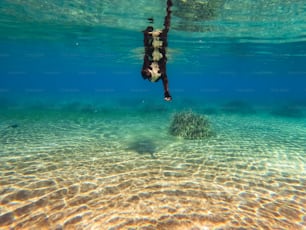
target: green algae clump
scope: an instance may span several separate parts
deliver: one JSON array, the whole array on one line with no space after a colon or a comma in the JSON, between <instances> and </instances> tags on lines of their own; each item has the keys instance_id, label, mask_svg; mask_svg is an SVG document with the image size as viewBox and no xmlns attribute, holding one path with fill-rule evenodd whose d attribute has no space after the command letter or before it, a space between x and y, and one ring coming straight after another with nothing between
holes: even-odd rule
<instances>
[{"instance_id":1,"label":"green algae clump","mask_svg":"<svg viewBox=\"0 0 306 230\"><path fill-rule=\"evenodd\" d=\"M169 130L170 134L174 136L177 136L182 137L185 139L193 140L196 139L201 139L209 137L213 134L210 123L207 117L204 116L193 112L180 112L175 114L174 113Z\"/></svg>"}]
</instances>

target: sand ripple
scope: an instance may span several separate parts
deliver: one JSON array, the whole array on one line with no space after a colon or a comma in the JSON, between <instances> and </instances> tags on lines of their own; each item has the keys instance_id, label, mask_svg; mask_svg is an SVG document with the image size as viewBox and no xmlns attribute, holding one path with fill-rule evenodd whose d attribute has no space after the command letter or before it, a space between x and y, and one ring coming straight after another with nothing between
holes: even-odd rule
<instances>
[{"instance_id":1,"label":"sand ripple","mask_svg":"<svg viewBox=\"0 0 306 230\"><path fill-rule=\"evenodd\" d=\"M245 135L250 132L244 127L237 131L237 119L222 121L223 117L219 117L221 123L229 126L228 130L207 141L186 141L178 139L163 142L154 152L154 157L149 154L140 154L127 146L129 142L136 134L129 133L130 129L141 129L138 123L119 124L120 129L126 131L124 136L109 127L104 124L107 135L100 135L101 130L97 131L81 125L72 130L68 128L58 133L58 137L53 133L48 136L48 130L38 126L31 127L37 131L29 137L27 131L19 131L22 138L9 133L4 134L5 140L4 151L1 157L0 174L0 229L24 229L197 229L302 229L306 227L305 207L306 203L305 154L304 138L295 133L297 141L283 142L287 131L270 131L271 138L263 138L261 128L256 129L252 126L253 134ZM27 139L26 145L15 144ZM163 131L160 135L167 138L167 132ZM153 126L160 132L159 126L153 122ZM258 125L263 126L263 122L259 119ZM235 135L231 128L236 126ZM249 124L254 124L253 117ZM15 138L14 142L7 141Z\"/></svg>"}]
</instances>

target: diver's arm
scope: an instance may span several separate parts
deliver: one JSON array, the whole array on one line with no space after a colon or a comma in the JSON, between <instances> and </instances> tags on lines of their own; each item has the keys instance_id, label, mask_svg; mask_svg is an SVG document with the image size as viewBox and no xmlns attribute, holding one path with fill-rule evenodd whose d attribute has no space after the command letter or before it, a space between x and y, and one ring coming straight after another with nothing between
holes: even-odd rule
<instances>
[{"instance_id":1,"label":"diver's arm","mask_svg":"<svg viewBox=\"0 0 306 230\"><path fill-rule=\"evenodd\" d=\"M151 46L152 40L152 34L153 28L152 26L148 26L144 31L142 31L144 35L144 47L146 47L146 48Z\"/></svg>"},{"instance_id":2,"label":"diver's arm","mask_svg":"<svg viewBox=\"0 0 306 230\"><path fill-rule=\"evenodd\" d=\"M141 76L142 74L143 79L146 79L150 77L150 73L149 70L150 66L150 62L147 55L145 53L143 61L143 66L141 72Z\"/></svg>"},{"instance_id":3,"label":"diver's arm","mask_svg":"<svg viewBox=\"0 0 306 230\"><path fill-rule=\"evenodd\" d=\"M167 75L165 74L163 74L162 79L164 90L164 100L169 101L173 100L172 99L172 98L169 92L168 86L168 82Z\"/></svg>"}]
</instances>

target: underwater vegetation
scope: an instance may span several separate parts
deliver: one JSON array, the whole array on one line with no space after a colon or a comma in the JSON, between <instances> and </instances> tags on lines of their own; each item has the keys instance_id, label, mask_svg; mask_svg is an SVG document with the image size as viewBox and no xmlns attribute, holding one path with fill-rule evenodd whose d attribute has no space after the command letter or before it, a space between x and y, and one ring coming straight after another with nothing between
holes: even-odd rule
<instances>
[{"instance_id":1,"label":"underwater vegetation","mask_svg":"<svg viewBox=\"0 0 306 230\"><path fill-rule=\"evenodd\" d=\"M161 104L153 104L155 103L149 104L147 103L145 104L140 107L140 111L143 113L151 114L154 113L159 113L157 114L167 112L168 108L165 105Z\"/></svg>"},{"instance_id":2,"label":"underwater vegetation","mask_svg":"<svg viewBox=\"0 0 306 230\"><path fill-rule=\"evenodd\" d=\"M213 135L213 132L209 121L208 118L202 115L193 112L189 112L183 111L185 112L181 112L174 114L169 129L170 134L176 136L182 137L185 139L193 140L194 139L201 139L209 137Z\"/></svg>"},{"instance_id":3,"label":"underwater vegetation","mask_svg":"<svg viewBox=\"0 0 306 230\"><path fill-rule=\"evenodd\" d=\"M211 26L206 26L195 24L194 22L211 20L216 17L218 13L224 4L224 0L209 0L205 1L195 0L179 0L175 2L175 7L173 11L173 14L182 20L175 27L175 29L186 31L208 31L212 30Z\"/></svg>"},{"instance_id":4,"label":"underwater vegetation","mask_svg":"<svg viewBox=\"0 0 306 230\"><path fill-rule=\"evenodd\" d=\"M301 118L305 116L303 109L305 107L294 105L283 105L283 106L276 108L272 111L271 112L272 115L277 116L291 118Z\"/></svg>"},{"instance_id":5,"label":"underwater vegetation","mask_svg":"<svg viewBox=\"0 0 306 230\"><path fill-rule=\"evenodd\" d=\"M183 0L179 0L175 2L175 7L178 9L174 11L175 16L177 16L185 20L197 20L195 21L201 20L205 20L212 19L216 14L219 9L223 6L224 2L224 0L212 0L208 1L190 0L187 1Z\"/></svg>"},{"instance_id":6,"label":"underwater vegetation","mask_svg":"<svg viewBox=\"0 0 306 230\"><path fill-rule=\"evenodd\" d=\"M9 99L5 97L0 97L0 109L7 109L12 106L15 106L16 104L14 101Z\"/></svg>"},{"instance_id":7,"label":"underwater vegetation","mask_svg":"<svg viewBox=\"0 0 306 230\"><path fill-rule=\"evenodd\" d=\"M139 98L131 97L121 97L117 99L116 102L119 105L117 106L124 107L132 107L139 106L141 104L141 100Z\"/></svg>"},{"instance_id":8,"label":"underwater vegetation","mask_svg":"<svg viewBox=\"0 0 306 230\"><path fill-rule=\"evenodd\" d=\"M71 111L85 113L95 113L97 112L97 108L93 105L89 103L84 103L76 101L72 102L70 102L64 103L61 107L62 110L67 111Z\"/></svg>"},{"instance_id":9,"label":"underwater vegetation","mask_svg":"<svg viewBox=\"0 0 306 230\"><path fill-rule=\"evenodd\" d=\"M256 113L255 109L249 104L248 103L244 101L234 100L235 101L231 101L223 105L221 109L222 111L227 113L244 114L252 114Z\"/></svg>"},{"instance_id":10,"label":"underwater vegetation","mask_svg":"<svg viewBox=\"0 0 306 230\"><path fill-rule=\"evenodd\" d=\"M205 114L210 115L214 114L218 114L218 112L217 108L211 107L205 107L200 110L200 111Z\"/></svg>"}]
</instances>

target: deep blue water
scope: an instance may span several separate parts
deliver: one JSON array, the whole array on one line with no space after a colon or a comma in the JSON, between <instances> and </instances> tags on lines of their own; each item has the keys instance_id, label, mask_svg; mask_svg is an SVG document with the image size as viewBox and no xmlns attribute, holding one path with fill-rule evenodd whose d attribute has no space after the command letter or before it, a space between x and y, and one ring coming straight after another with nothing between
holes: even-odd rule
<instances>
[{"instance_id":1,"label":"deep blue water","mask_svg":"<svg viewBox=\"0 0 306 230\"><path fill-rule=\"evenodd\" d=\"M125 96L137 93L140 98L145 96L146 92L154 92L153 97L157 100L162 100L162 87L161 82L151 83L143 80L140 74L142 64L141 55L141 48L142 40L141 33L130 33L120 50L112 40L95 44L99 46L96 50L90 40L74 44L75 40L66 41L66 44L56 41L16 41L2 40L0 50L1 48L1 97L8 97L12 94L50 95L57 95L61 92L75 92L98 95L104 92ZM214 43L208 40L204 42L192 44L193 49L189 49L190 44L185 45L171 40L172 36L169 37L169 49L180 50L176 55L175 51L170 55L168 65L169 84L175 101L177 97L186 97L193 96L213 99L241 98L250 99L265 102L269 100L305 100L306 68L304 64L306 60L306 47L304 42L277 44L261 44L229 42L225 43ZM109 33L110 38L123 31L114 31L110 29L104 29L101 33ZM133 49L137 49L139 58L132 55ZM203 43L206 47L200 47ZM185 57L185 61L180 58Z\"/></svg>"}]
</instances>

